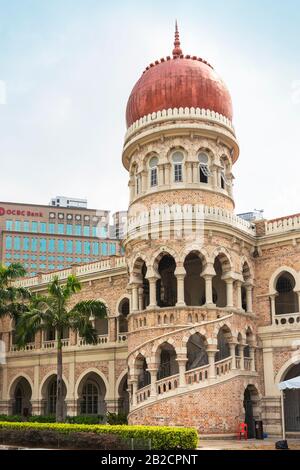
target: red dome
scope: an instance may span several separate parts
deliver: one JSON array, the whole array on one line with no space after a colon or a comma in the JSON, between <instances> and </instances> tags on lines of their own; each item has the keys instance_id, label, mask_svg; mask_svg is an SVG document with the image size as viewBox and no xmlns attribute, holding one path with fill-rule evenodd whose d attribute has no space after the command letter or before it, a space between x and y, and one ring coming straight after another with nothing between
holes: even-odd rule
<instances>
[{"instance_id":1,"label":"red dome","mask_svg":"<svg viewBox=\"0 0 300 470\"><path fill-rule=\"evenodd\" d=\"M132 125L135 121L148 114L170 108L190 107L206 109L217 112L232 121L232 101L228 90L225 84L211 66L200 59L193 57L181 55L172 59L159 61L148 67L134 87L129 98L127 106L126 115L127 126Z\"/></svg>"}]
</instances>

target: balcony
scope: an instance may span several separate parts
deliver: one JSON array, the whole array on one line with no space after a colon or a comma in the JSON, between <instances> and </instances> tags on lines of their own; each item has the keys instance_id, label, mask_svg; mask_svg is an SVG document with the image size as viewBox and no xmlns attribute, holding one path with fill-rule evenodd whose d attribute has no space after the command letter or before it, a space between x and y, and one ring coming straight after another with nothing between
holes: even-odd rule
<instances>
[{"instance_id":1,"label":"balcony","mask_svg":"<svg viewBox=\"0 0 300 470\"><path fill-rule=\"evenodd\" d=\"M273 316L273 325L280 326L287 326L296 325L300 326L300 313L290 313L288 314L277 314Z\"/></svg>"}]
</instances>

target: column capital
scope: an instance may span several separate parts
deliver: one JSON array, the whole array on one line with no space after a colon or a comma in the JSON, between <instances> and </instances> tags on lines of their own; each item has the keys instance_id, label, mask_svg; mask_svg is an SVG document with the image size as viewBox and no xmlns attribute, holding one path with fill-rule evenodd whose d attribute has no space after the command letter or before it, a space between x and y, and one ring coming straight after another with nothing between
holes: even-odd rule
<instances>
[{"instance_id":1,"label":"column capital","mask_svg":"<svg viewBox=\"0 0 300 470\"><path fill-rule=\"evenodd\" d=\"M186 275L186 271L184 267L185 266L177 266L175 270L174 275L177 277L182 277L180 276L185 277Z\"/></svg>"},{"instance_id":2,"label":"column capital","mask_svg":"<svg viewBox=\"0 0 300 470\"><path fill-rule=\"evenodd\" d=\"M206 278L211 278L215 276L216 274L213 264L214 263L207 263L207 264L205 268L200 275L201 277Z\"/></svg>"}]
</instances>

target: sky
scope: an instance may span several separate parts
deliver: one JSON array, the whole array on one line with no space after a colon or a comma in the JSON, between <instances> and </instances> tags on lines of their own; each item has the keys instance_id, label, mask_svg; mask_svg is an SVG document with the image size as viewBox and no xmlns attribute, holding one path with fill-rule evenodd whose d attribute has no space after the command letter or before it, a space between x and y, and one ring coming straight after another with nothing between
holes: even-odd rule
<instances>
[{"instance_id":1,"label":"sky","mask_svg":"<svg viewBox=\"0 0 300 470\"><path fill-rule=\"evenodd\" d=\"M235 185L234 192L237 213L263 208L266 219L300 212L299 184L300 164L299 138L300 122L300 1L296 0L171 0L136 1L68 0L0 0L0 200L7 201L46 204L57 194L87 198L89 207L114 211L126 209L128 204L128 176L120 161L126 128L125 119L126 104L132 88L146 66L152 61L171 54L174 37L174 21L178 19L183 53L204 57L213 65L228 86L233 100L235 129L241 150L239 160L234 166Z\"/></svg>"}]
</instances>

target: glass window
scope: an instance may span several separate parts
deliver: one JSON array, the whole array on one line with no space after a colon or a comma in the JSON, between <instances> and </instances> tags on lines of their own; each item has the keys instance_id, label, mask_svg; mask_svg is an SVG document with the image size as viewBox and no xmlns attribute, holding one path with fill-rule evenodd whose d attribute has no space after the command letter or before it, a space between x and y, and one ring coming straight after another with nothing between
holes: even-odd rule
<instances>
[{"instance_id":1,"label":"glass window","mask_svg":"<svg viewBox=\"0 0 300 470\"><path fill-rule=\"evenodd\" d=\"M18 260L22 257L21 256L20 254L14 254L13 258Z\"/></svg>"},{"instance_id":2,"label":"glass window","mask_svg":"<svg viewBox=\"0 0 300 470\"><path fill-rule=\"evenodd\" d=\"M208 166L209 160L207 154L203 153L200 153L198 157L199 163L199 178L200 182L204 183L208 183L208 177L210 176L210 172Z\"/></svg>"},{"instance_id":3,"label":"glass window","mask_svg":"<svg viewBox=\"0 0 300 470\"><path fill-rule=\"evenodd\" d=\"M73 258L72 257L68 257L66 258L67 262L73 262Z\"/></svg>"},{"instance_id":4,"label":"glass window","mask_svg":"<svg viewBox=\"0 0 300 470\"><path fill-rule=\"evenodd\" d=\"M48 261L55 261L55 257L53 256L49 256L48 259Z\"/></svg>"},{"instance_id":5,"label":"glass window","mask_svg":"<svg viewBox=\"0 0 300 470\"><path fill-rule=\"evenodd\" d=\"M38 223L34 221L32 221L31 226L31 228L32 232L37 233L38 231Z\"/></svg>"},{"instance_id":6,"label":"glass window","mask_svg":"<svg viewBox=\"0 0 300 470\"><path fill-rule=\"evenodd\" d=\"M73 233L73 226L71 224L67 224L66 231L67 235L72 235Z\"/></svg>"},{"instance_id":7,"label":"glass window","mask_svg":"<svg viewBox=\"0 0 300 470\"><path fill-rule=\"evenodd\" d=\"M92 235L93 237L97 237L98 235L98 233L97 226L93 226L92 229Z\"/></svg>"},{"instance_id":8,"label":"glass window","mask_svg":"<svg viewBox=\"0 0 300 470\"><path fill-rule=\"evenodd\" d=\"M21 241L20 237L14 237L14 249L16 250L20 250L21 248Z\"/></svg>"},{"instance_id":9,"label":"glass window","mask_svg":"<svg viewBox=\"0 0 300 470\"><path fill-rule=\"evenodd\" d=\"M48 268L51 270L54 270L55 269L55 265L53 264L49 264Z\"/></svg>"},{"instance_id":10,"label":"glass window","mask_svg":"<svg viewBox=\"0 0 300 470\"><path fill-rule=\"evenodd\" d=\"M84 254L89 255L90 253L90 242L84 242Z\"/></svg>"},{"instance_id":11,"label":"glass window","mask_svg":"<svg viewBox=\"0 0 300 470\"><path fill-rule=\"evenodd\" d=\"M6 230L10 231L13 230L13 224L12 220L6 220Z\"/></svg>"},{"instance_id":12,"label":"glass window","mask_svg":"<svg viewBox=\"0 0 300 470\"><path fill-rule=\"evenodd\" d=\"M39 267L41 269L46 269L46 264L40 264Z\"/></svg>"},{"instance_id":13,"label":"glass window","mask_svg":"<svg viewBox=\"0 0 300 470\"><path fill-rule=\"evenodd\" d=\"M93 242L92 247L92 251L93 255L97 256L98 254L99 256L99 246L98 242Z\"/></svg>"},{"instance_id":14,"label":"glass window","mask_svg":"<svg viewBox=\"0 0 300 470\"><path fill-rule=\"evenodd\" d=\"M27 260L29 259L29 255L28 254L24 254L23 257L26 261ZM28 249L29 249L29 248L28 247Z\"/></svg>"},{"instance_id":15,"label":"glass window","mask_svg":"<svg viewBox=\"0 0 300 470\"><path fill-rule=\"evenodd\" d=\"M12 255L10 253L6 253L5 258L10 259L11 259Z\"/></svg>"},{"instance_id":16,"label":"glass window","mask_svg":"<svg viewBox=\"0 0 300 470\"><path fill-rule=\"evenodd\" d=\"M67 240L66 245L66 252L70 254L71 253L73 253L73 241L71 240Z\"/></svg>"},{"instance_id":17,"label":"glass window","mask_svg":"<svg viewBox=\"0 0 300 470\"><path fill-rule=\"evenodd\" d=\"M12 238L11 236L7 236L6 239L6 249L12 249Z\"/></svg>"},{"instance_id":18,"label":"glass window","mask_svg":"<svg viewBox=\"0 0 300 470\"><path fill-rule=\"evenodd\" d=\"M46 233L46 223L44 222L40 222L40 232L42 233Z\"/></svg>"},{"instance_id":19,"label":"glass window","mask_svg":"<svg viewBox=\"0 0 300 470\"><path fill-rule=\"evenodd\" d=\"M114 243L110 244L110 253L111 255L115 255L116 253L116 245L117 244Z\"/></svg>"},{"instance_id":20,"label":"glass window","mask_svg":"<svg viewBox=\"0 0 300 470\"><path fill-rule=\"evenodd\" d=\"M45 239L40 239L40 251L42 252L46 252L47 248L47 240Z\"/></svg>"},{"instance_id":21,"label":"glass window","mask_svg":"<svg viewBox=\"0 0 300 470\"><path fill-rule=\"evenodd\" d=\"M90 234L90 227L85 225L83 228L83 232L84 236L89 236Z\"/></svg>"},{"instance_id":22,"label":"glass window","mask_svg":"<svg viewBox=\"0 0 300 470\"><path fill-rule=\"evenodd\" d=\"M60 264L60 265L57 266L58 271L59 270L64 268L64 266Z\"/></svg>"},{"instance_id":23,"label":"glass window","mask_svg":"<svg viewBox=\"0 0 300 470\"><path fill-rule=\"evenodd\" d=\"M51 234L55 234L55 224L53 223L49 223L49 233Z\"/></svg>"},{"instance_id":24,"label":"glass window","mask_svg":"<svg viewBox=\"0 0 300 470\"><path fill-rule=\"evenodd\" d=\"M58 256L57 259L57 261L62 262L64 261L64 257L62 256Z\"/></svg>"},{"instance_id":25,"label":"glass window","mask_svg":"<svg viewBox=\"0 0 300 470\"><path fill-rule=\"evenodd\" d=\"M64 234L64 224L59 223L58 226L58 234Z\"/></svg>"},{"instance_id":26,"label":"glass window","mask_svg":"<svg viewBox=\"0 0 300 470\"><path fill-rule=\"evenodd\" d=\"M152 187L157 185L158 184L157 177L157 172L158 158L156 157L152 157L150 160L149 164L150 170L150 186Z\"/></svg>"},{"instance_id":27,"label":"glass window","mask_svg":"<svg viewBox=\"0 0 300 470\"><path fill-rule=\"evenodd\" d=\"M100 235L102 238L106 238L107 236L107 228L106 226L102 226L100 231Z\"/></svg>"},{"instance_id":28,"label":"glass window","mask_svg":"<svg viewBox=\"0 0 300 470\"><path fill-rule=\"evenodd\" d=\"M24 221L23 224L23 229L25 232L29 232L30 230L30 226L29 221Z\"/></svg>"},{"instance_id":29,"label":"glass window","mask_svg":"<svg viewBox=\"0 0 300 470\"><path fill-rule=\"evenodd\" d=\"M23 240L23 249L24 251L28 251L30 250L30 246L29 239L28 237L24 237Z\"/></svg>"},{"instance_id":30,"label":"glass window","mask_svg":"<svg viewBox=\"0 0 300 470\"><path fill-rule=\"evenodd\" d=\"M47 257L44 255L43 255L39 257L39 260L42 261L46 261Z\"/></svg>"},{"instance_id":31,"label":"glass window","mask_svg":"<svg viewBox=\"0 0 300 470\"><path fill-rule=\"evenodd\" d=\"M106 254L107 256L107 243L103 242L101 244L101 254L105 256Z\"/></svg>"},{"instance_id":32,"label":"glass window","mask_svg":"<svg viewBox=\"0 0 300 470\"><path fill-rule=\"evenodd\" d=\"M18 220L16 220L15 223L15 231L21 231L21 222Z\"/></svg>"},{"instance_id":33,"label":"glass window","mask_svg":"<svg viewBox=\"0 0 300 470\"><path fill-rule=\"evenodd\" d=\"M183 180L182 164L183 160L183 154L180 152L175 152L172 157L173 164L174 170L174 182L182 182Z\"/></svg>"},{"instance_id":34,"label":"glass window","mask_svg":"<svg viewBox=\"0 0 300 470\"><path fill-rule=\"evenodd\" d=\"M48 251L52 253L55 252L55 240L53 239L49 239L48 242Z\"/></svg>"},{"instance_id":35,"label":"glass window","mask_svg":"<svg viewBox=\"0 0 300 470\"><path fill-rule=\"evenodd\" d=\"M75 248L76 254L81 254L82 252L82 242L77 240L76 243L76 250Z\"/></svg>"},{"instance_id":36,"label":"glass window","mask_svg":"<svg viewBox=\"0 0 300 470\"><path fill-rule=\"evenodd\" d=\"M80 237L81 233L81 225L78 225L78 223L75 227L75 235L79 235Z\"/></svg>"},{"instance_id":37,"label":"glass window","mask_svg":"<svg viewBox=\"0 0 300 470\"><path fill-rule=\"evenodd\" d=\"M31 267L32 269L36 269L37 268L37 264L33 263L32 262Z\"/></svg>"},{"instance_id":38,"label":"glass window","mask_svg":"<svg viewBox=\"0 0 300 470\"><path fill-rule=\"evenodd\" d=\"M32 255L31 258L32 262L33 261L37 260L37 256L36 255Z\"/></svg>"},{"instance_id":39,"label":"glass window","mask_svg":"<svg viewBox=\"0 0 300 470\"><path fill-rule=\"evenodd\" d=\"M60 240L62 239L58 240L58 252L60 253L64 253L65 245L64 240Z\"/></svg>"}]
</instances>

